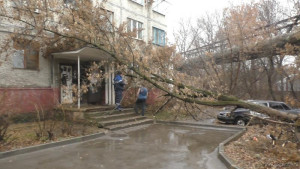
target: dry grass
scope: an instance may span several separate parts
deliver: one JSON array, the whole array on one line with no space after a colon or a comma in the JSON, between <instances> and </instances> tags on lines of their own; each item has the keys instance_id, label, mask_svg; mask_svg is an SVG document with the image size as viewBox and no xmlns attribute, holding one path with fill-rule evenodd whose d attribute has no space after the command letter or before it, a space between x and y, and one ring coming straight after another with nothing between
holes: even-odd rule
<instances>
[{"instance_id":1,"label":"dry grass","mask_svg":"<svg viewBox=\"0 0 300 169\"><path fill-rule=\"evenodd\" d=\"M292 131L287 127L277 126L273 126L267 125L269 126L258 127L260 126L249 126L246 133L242 137L226 146L225 151L228 156L235 161L236 164L242 168L253 169L294 169L299 168L300 158L300 143L296 140ZM278 140L277 139L274 146L272 140L266 136L270 134L276 136Z\"/></svg>"},{"instance_id":2,"label":"dry grass","mask_svg":"<svg viewBox=\"0 0 300 169\"><path fill-rule=\"evenodd\" d=\"M36 122L27 122L29 123L12 124L9 126L7 134L11 136L8 138L10 139L5 142L0 143L0 151L5 151L12 150L24 147L36 145L46 143L51 141L46 136L42 138L38 139L35 132L39 130L38 123ZM103 132L103 129L99 129L98 127L94 126L75 123L72 124L72 132L68 134L64 133L63 133L62 129L65 124L61 121L57 121L53 130L54 136L54 140L52 141L58 141L67 139L73 137L92 134L93 133ZM50 124L53 124L53 121L47 121L46 124L45 129L48 129Z\"/></svg>"}]
</instances>

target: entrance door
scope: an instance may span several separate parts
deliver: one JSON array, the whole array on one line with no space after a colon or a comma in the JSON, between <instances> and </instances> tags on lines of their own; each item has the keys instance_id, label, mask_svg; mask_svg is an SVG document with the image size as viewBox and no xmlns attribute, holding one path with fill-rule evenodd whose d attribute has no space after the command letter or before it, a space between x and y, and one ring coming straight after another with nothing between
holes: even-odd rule
<instances>
[{"instance_id":1,"label":"entrance door","mask_svg":"<svg viewBox=\"0 0 300 169\"><path fill-rule=\"evenodd\" d=\"M72 84L72 66L66 65L60 65L61 73L61 103L64 104L68 104L73 103L73 99Z\"/></svg>"}]
</instances>

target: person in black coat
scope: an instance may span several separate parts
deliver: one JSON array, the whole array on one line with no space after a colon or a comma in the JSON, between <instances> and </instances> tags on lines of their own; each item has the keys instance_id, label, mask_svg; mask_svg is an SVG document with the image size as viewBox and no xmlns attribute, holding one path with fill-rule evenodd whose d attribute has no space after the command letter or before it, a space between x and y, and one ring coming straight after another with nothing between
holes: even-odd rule
<instances>
[{"instance_id":1,"label":"person in black coat","mask_svg":"<svg viewBox=\"0 0 300 169\"><path fill-rule=\"evenodd\" d=\"M123 93L125 85L125 83L122 76L122 72L121 71L117 71L116 75L114 79L114 83L115 97L115 101L116 105L115 109L120 110L121 110L121 102L123 97Z\"/></svg>"}]
</instances>

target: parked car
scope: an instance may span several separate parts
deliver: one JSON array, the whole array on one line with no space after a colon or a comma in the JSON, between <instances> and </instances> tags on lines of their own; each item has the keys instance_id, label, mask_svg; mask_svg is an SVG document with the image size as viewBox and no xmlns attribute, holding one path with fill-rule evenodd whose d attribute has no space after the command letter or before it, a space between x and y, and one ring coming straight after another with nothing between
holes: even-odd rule
<instances>
[{"instance_id":1,"label":"parked car","mask_svg":"<svg viewBox=\"0 0 300 169\"><path fill-rule=\"evenodd\" d=\"M223 122L239 125L243 126L247 124L249 122L251 114L253 116L257 116L263 118L269 118L269 116L247 109L242 108L238 108L234 110L227 107L225 107L223 111L222 111L217 115L217 119ZM265 106L281 111L287 112L295 114L299 114L300 112L300 110L298 109L293 109L283 102L276 101L258 100L248 100L248 102Z\"/></svg>"}]
</instances>

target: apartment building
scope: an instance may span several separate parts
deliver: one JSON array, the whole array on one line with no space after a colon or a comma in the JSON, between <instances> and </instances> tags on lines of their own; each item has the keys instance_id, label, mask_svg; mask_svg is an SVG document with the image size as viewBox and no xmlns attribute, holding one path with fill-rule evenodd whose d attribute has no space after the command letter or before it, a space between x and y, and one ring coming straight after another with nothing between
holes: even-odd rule
<instances>
[{"instance_id":1,"label":"apartment building","mask_svg":"<svg viewBox=\"0 0 300 169\"><path fill-rule=\"evenodd\" d=\"M34 111L38 107L45 109L50 109L60 103L65 104L69 104L73 103L74 94L72 91L72 84L80 86L80 74L84 71L82 67L93 61L111 60L111 58L102 53L98 50L88 47L84 47L76 50L53 53L51 58L45 58L40 48L28 46L25 48L20 47L12 42L12 52L6 57L4 52L0 54L0 107L0 112L27 112ZM165 17L165 2L161 0L154 1L154 4L148 2L148 0L107 0L104 5L105 10L111 13L110 17L111 21L118 25L125 23L127 24L127 30L131 31L137 29L136 39L141 40L147 43L152 43L158 46L162 46L166 45L165 38L167 27ZM77 103L78 107L83 104L93 104L114 105L114 92L112 82L115 70L114 65L108 64L102 70L106 72L111 72L101 87L94 92L86 94L82 100ZM5 23L0 21L0 41L9 36L17 26L10 23ZM72 4L73 0L61 0L65 4ZM99 0L93 0L95 3Z\"/></svg>"},{"instance_id":2,"label":"apartment building","mask_svg":"<svg viewBox=\"0 0 300 169\"><path fill-rule=\"evenodd\" d=\"M105 6L107 10L112 12L113 17L113 21L118 25L124 22L128 22L128 29L132 31L135 27L140 30L136 38L143 41L148 42L152 41L152 43L163 46L165 43L165 35L167 27L165 17L165 11L162 11L166 8L158 8L165 5L165 2L161 0L156 1L149 7L146 0L112 0L107 2Z\"/></svg>"}]
</instances>

